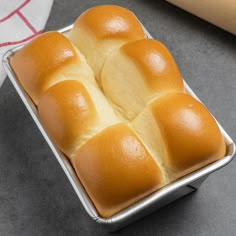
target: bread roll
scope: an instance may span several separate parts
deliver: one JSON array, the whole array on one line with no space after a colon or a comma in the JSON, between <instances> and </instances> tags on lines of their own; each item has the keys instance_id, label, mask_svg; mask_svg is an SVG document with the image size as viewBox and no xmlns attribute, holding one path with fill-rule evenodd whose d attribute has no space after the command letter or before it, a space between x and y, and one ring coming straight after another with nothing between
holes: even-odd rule
<instances>
[{"instance_id":1,"label":"bread roll","mask_svg":"<svg viewBox=\"0 0 236 236\"><path fill-rule=\"evenodd\" d=\"M155 98L171 92L183 92L184 90L183 80L176 64L168 49L160 42L153 39L140 39L142 40L133 41L125 44L111 55L104 65L101 76L101 82L102 88L106 96L114 103L118 110L126 116L130 120L136 117L140 111L142 111L148 102Z\"/></svg>"},{"instance_id":2,"label":"bread roll","mask_svg":"<svg viewBox=\"0 0 236 236\"><path fill-rule=\"evenodd\" d=\"M212 116L204 106L190 95L182 93L171 93L156 100L145 109L133 122L133 126L137 133L150 150L152 154L165 169L168 175L169 181L172 181L182 176L192 172L202 167L223 157L225 153L225 143L217 124Z\"/></svg>"},{"instance_id":3,"label":"bread roll","mask_svg":"<svg viewBox=\"0 0 236 236\"><path fill-rule=\"evenodd\" d=\"M50 86L60 81L68 79L76 79L83 78L91 81L95 84L94 74L87 64L83 56L72 44L65 36L57 32L48 32L38 36L28 43L11 58L10 63L18 79L35 104L37 105L40 97Z\"/></svg>"},{"instance_id":4,"label":"bread roll","mask_svg":"<svg viewBox=\"0 0 236 236\"><path fill-rule=\"evenodd\" d=\"M118 125L111 126L99 133L87 142L81 147L78 150L72 159L72 163L78 176L86 190L89 196L95 205L99 213L103 217L109 217L158 189L165 183L165 179L159 166L150 155L147 150L128 125L122 124L116 124Z\"/></svg>"},{"instance_id":5,"label":"bread roll","mask_svg":"<svg viewBox=\"0 0 236 236\"><path fill-rule=\"evenodd\" d=\"M110 106L107 102L102 93L98 89L88 82L81 83L80 81L72 80L67 80L58 83L48 89L46 93L43 94L39 101L38 108L40 118L46 130L60 149L70 158L77 149L86 141L98 132L106 127L115 123L119 122Z\"/></svg>"},{"instance_id":6,"label":"bread roll","mask_svg":"<svg viewBox=\"0 0 236 236\"><path fill-rule=\"evenodd\" d=\"M119 47L126 42L138 39L144 38L145 34L138 20L133 13L123 7L111 5L103 5L90 8L81 14L76 21L69 37L72 41L86 57L88 63L91 67L95 73L96 78L100 81L100 73L103 66L104 62L108 56L114 49Z\"/></svg>"}]
</instances>

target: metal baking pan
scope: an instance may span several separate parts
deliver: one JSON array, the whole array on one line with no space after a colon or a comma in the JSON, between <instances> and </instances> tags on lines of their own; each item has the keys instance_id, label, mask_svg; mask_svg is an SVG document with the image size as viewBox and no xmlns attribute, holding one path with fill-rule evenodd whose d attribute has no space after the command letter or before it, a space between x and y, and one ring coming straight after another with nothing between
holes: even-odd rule
<instances>
[{"instance_id":1,"label":"metal baking pan","mask_svg":"<svg viewBox=\"0 0 236 236\"><path fill-rule=\"evenodd\" d=\"M161 189L134 204L113 216L109 218L104 218L100 217L95 208L75 173L69 162L62 152L57 147L49 137L43 127L38 116L37 110L35 106L16 78L12 69L9 63L9 58L24 45L21 45L6 52L3 58L3 65L11 81L32 117L44 137L64 171L85 209L92 219L110 231L115 231L132 222L156 210L181 197L198 189L201 184L208 176L210 174L226 165L233 159L235 152L235 144L222 127L218 124L224 137L227 147L226 154L224 158L181 178L167 185ZM73 25L71 25L58 31L66 35L71 29ZM185 82L185 87L187 92L199 100L187 84ZM147 37L152 38L145 28L144 27Z\"/></svg>"}]
</instances>

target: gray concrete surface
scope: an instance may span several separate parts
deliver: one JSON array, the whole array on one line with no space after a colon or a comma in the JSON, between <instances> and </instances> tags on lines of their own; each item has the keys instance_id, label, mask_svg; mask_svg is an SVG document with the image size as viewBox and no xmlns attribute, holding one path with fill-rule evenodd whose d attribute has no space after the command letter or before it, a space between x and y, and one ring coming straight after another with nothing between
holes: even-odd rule
<instances>
[{"instance_id":1,"label":"gray concrete surface","mask_svg":"<svg viewBox=\"0 0 236 236\"><path fill-rule=\"evenodd\" d=\"M0 235L96 235L107 235L104 231L92 223L84 210L60 167L17 94L8 79L0 90ZM162 41L169 47L177 62L184 78L232 137L236 141L236 37L217 28L163 1L136 0L110 1L55 0L46 30L58 29L72 23L82 11L91 6L99 4L110 3L118 4L129 8L135 13L154 37ZM228 166L209 177L198 191L154 213L114 234L115 235L157 235L180 236L195 235L234 236L236 231L236 170L236 163L234 159Z\"/></svg>"}]
</instances>

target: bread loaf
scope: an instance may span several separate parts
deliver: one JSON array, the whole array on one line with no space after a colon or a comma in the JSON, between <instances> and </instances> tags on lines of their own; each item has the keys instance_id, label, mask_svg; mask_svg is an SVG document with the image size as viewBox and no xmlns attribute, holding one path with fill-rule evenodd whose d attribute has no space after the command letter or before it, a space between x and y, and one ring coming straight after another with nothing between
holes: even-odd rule
<instances>
[{"instance_id":1,"label":"bread loaf","mask_svg":"<svg viewBox=\"0 0 236 236\"><path fill-rule=\"evenodd\" d=\"M169 183L223 157L225 153L225 143L222 135L214 119L207 109L194 98L185 93L182 78L175 61L166 47L158 41L144 38L144 34L141 26L133 14L124 8L109 5L96 7L88 10L79 17L72 30L70 38L84 54L95 73L99 78L96 83L94 75L83 56L66 37L56 32L45 33L29 43L16 53L10 60L11 65L19 81L35 103L39 114L40 120L48 134L61 151L68 157L77 175L100 215L106 218L111 216L152 193Z\"/></svg>"}]
</instances>

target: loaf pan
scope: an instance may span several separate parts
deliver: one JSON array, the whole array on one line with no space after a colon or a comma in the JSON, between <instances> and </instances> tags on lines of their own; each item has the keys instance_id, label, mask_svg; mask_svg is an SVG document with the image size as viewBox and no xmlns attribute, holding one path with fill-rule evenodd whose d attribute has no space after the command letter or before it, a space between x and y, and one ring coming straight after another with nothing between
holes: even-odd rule
<instances>
[{"instance_id":1,"label":"loaf pan","mask_svg":"<svg viewBox=\"0 0 236 236\"><path fill-rule=\"evenodd\" d=\"M202 183L208 176L210 174L226 165L232 160L235 153L235 144L222 127L218 124L224 137L227 147L226 154L222 159L183 177L169 184L145 198L132 205L124 210L109 218L104 218L100 217L83 187L66 157L57 147L49 137L46 131L41 123L35 106L16 78L9 62L9 58L23 46L23 44L6 52L3 58L3 65L12 83L35 122L55 156L73 187L77 195L88 214L93 220L109 231L115 231L158 209L177 199L198 189ZM58 31L66 35L74 25L71 25ZM186 91L194 97L199 100L187 84L184 81L185 85ZM148 38L152 38L145 28L144 29Z\"/></svg>"}]
</instances>

